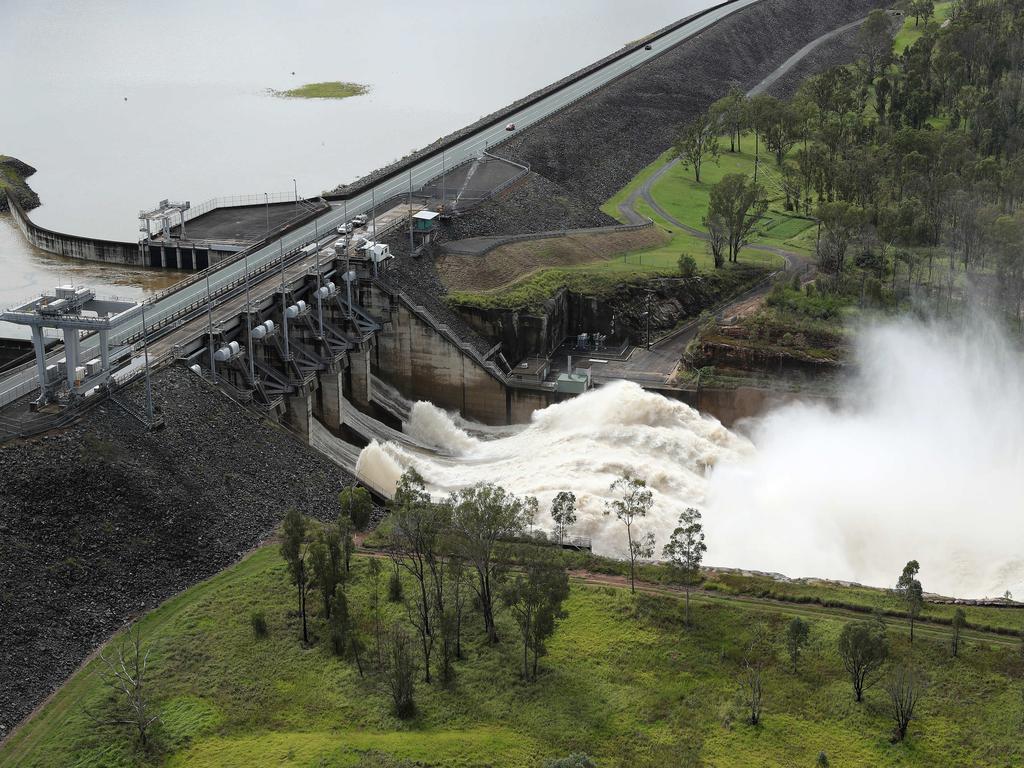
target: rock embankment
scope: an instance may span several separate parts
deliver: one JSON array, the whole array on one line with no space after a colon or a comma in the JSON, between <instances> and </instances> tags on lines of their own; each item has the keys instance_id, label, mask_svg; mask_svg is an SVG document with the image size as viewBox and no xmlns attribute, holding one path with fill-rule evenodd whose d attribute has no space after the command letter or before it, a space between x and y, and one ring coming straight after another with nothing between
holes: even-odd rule
<instances>
[{"instance_id":1,"label":"rock embankment","mask_svg":"<svg viewBox=\"0 0 1024 768\"><path fill-rule=\"evenodd\" d=\"M878 0L764 0L707 29L577 103L517 135L492 152L530 165L533 171L596 207L620 189L638 172L671 145L680 125L703 111L735 84L746 90L760 82L806 44L833 29L866 16L872 9L886 5Z\"/></svg>"},{"instance_id":2,"label":"rock embankment","mask_svg":"<svg viewBox=\"0 0 1024 768\"><path fill-rule=\"evenodd\" d=\"M41 203L37 194L30 188L25 179L36 172L35 168L15 158L0 154L0 213L9 211L8 195L16 200L23 210L28 211L38 207Z\"/></svg>"},{"instance_id":3,"label":"rock embankment","mask_svg":"<svg viewBox=\"0 0 1024 768\"><path fill-rule=\"evenodd\" d=\"M229 565L271 533L290 506L324 519L333 519L337 511L336 494L350 479L319 454L259 416L242 409L188 371L177 367L161 371L153 381L154 400L167 426L151 433L115 403L106 401L69 429L0 447L0 739L125 621ZM124 397L141 405L142 387L138 385Z\"/></svg>"}]
</instances>

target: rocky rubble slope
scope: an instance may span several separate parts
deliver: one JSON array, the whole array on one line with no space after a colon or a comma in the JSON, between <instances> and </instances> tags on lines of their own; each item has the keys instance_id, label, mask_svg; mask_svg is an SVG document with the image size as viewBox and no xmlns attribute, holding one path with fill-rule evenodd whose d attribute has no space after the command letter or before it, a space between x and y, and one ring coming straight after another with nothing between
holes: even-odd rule
<instances>
[{"instance_id":1,"label":"rocky rubble slope","mask_svg":"<svg viewBox=\"0 0 1024 768\"><path fill-rule=\"evenodd\" d=\"M328 520L337 514L336 493L349 481L334 465L278 427L234 404L188 371L177 367L163 370L154 380L154 400L167 426L151 433L116 404L108 401L67 430L0 447L0 738L54 688L60 684L96 646L126 621L194 583L218 572L270 534L290 506ZM141 385L128 394L140 405Z\"/></svg>"},{"instance_id":2,"label":"rocky rubble slope","mask_svg":"<svg viewBox=\"0 0 1024 768\"><path fill-rule=\"evenodd\" d=\"M493 152L530 165L532 170L596 207L620 189L638 172L672 144L678 126L705 109L734 83L746 90L760 82L802 46L833 29L867 15L874 8L885 5L877 0L766 0L733 15L605 87L598 92L525 131L499 147Z\"/></svg>"}]
</instances>

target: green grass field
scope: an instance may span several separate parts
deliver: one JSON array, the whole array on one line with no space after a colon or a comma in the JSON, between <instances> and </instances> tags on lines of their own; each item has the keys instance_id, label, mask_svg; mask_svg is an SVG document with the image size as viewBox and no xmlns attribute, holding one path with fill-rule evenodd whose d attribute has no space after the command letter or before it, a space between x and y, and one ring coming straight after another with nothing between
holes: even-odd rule
<instances>
[{"instance_id":1,"label":"green grass field","mask_svg":"<svg viewBox=\"0 0 1024 768\"><path fill-rule=\"evenodd\" d=\"M758 728L745 724L737 682L742 656L756 625L778 637L787 618L767 610L707 600L695 601L696 628L683 629L678 599L639 595L615 588L574 586L537 682L527 685L517 678L518 646L507 614L498 616L504 639L498 647L485 646L475 613L467 630L468 658L457 664L457 679L452 689L417 684L417 716L407 723L395 719L375 672L361 680L353 662L334 659L321 643L304 650L299 642L293 592L275 547L266 547L205 583L178 596L142 620L145 637L154 645L151 692L162 714L155 752L138 753L129 734L119 728L95 726L82 711L88 706L103 712L104 696L89 668L77 676L0 751L0 767L165 765L201 768L232 766L539 766L548 758L586 751L602 766L812 766L819 751L826 751L832 766L1017 765L1023 761L1020 675L1024 671L1018 650L971 642L958 660L950 659L944 644L919 637L912 649L914 660L927 669L931 684L906 744L890 745L882 689L871 688L863 705L856 704L833 649L841 620L812 620L811 645L798 673L790 672L779 643L765 673L764 721ZM349 604L358 610L367 604L366 560L357 557ZM269 637L255 639L248 618L255 609L267 615ZM895 654L911 654L904 634L890 632ZM404 609L389 605L393 617L404 617ZM313 618L313 634L322 633L320 620Z\"/></svg>"},{"instance_id":2,"label":"green grass field","mask_svg":"<svg viewBox=\"0 0 1024 768\"><path fill-rule=\"evenodd\" d=\"M752 178L755 160L753 134L746 134L741 143L742 152L733 153L723 150L717 162L707 160L702 166L702 183L696 182L693 172L676 165L651 186L651 194L665 211L682 223L695 229L703 230L702 221L707 211L711 188L728 173L740 173ZM770 155L762 154L760 182L765 186L771 203L770 209L756 230L751 242L809 254L813 243L813 222L806 218L794 215L783 210L784 196L778 186L779 173L774 160ZM624 217L618 207L633 191L642 185L660 168L673 157L670 149L644 169L621 190L601 207L603 212L624 221ZM650 207L640 199L635 210L651 217ZM749 260L758 258L749 249L741 253L741 259ZM722 137L722 148L728 149L727 137Z\"/></svg>"},{"instance_id":3,"label":"green grass field","mask_svg":"<svg viewBox=\"0 0 1024 768\"><path fill-rule=\"evenodd\" d=\"M670 241L655 248L628 252L611 259L555 268L539 270L513 284L494 291L474 292L453 292L448 295L448 301L453 304L489 308L517 309L537 309L560 289L564 287L582 294L600 296L613 291L617 286L664 275L678 275L678 262L681 255L686 252L694 257L700 270L705 272L713 270L713 263L702 240L686 233L673 232L665 225L664 230L670 233ZM658 224L663 223L655 217Z\"/></svg>"},{"instance_id":4,"label":"green grass field","mask_svg":"<svg viewBox=\"0 0 1024 768\"><path fill-rule=\"evenodd\" d=\"M369 91L369 87L356 83L336 81L323 82L306 84L296 88L282 91L271 90L272 95L289 98L324 99L342 99L362 95Z\"/></svg>"},{"instance_id":5,"label":"green grass field","mask_svg":"<svg viewBox=\"0 0 1024 768\"><path fill-rule=\"evenodd\" d=\"M897 54L901 54L924 34L928 22L923 19L917 25L912 17L908 16L905 20L903 26L894 39L894 50ZM935 2L935 10L930 23L940 24L949 18L952 10L953 2Z\"/></svg>"}]
</instances>

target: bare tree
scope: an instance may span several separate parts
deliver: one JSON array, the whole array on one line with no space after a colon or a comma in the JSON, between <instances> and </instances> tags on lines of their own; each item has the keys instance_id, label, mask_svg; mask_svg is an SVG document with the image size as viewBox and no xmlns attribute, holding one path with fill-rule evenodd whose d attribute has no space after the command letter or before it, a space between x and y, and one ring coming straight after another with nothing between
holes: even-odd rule
<instances>
[{"instance_id":1,"label":"bare tree","mask_svg":"<svg viewBox=\"0 0 1024 768\"><path fill-rule=\"evenodd\" d=\"M379 559L371 557L368 561L368 573L371 587L369 595L369 606L372 616L374 640L374 653L378 668L383 667L383 630L381 618L381 601L380 576L383 569Z\"/></svg>"},{"instance_id":2,"label":"bare tree","mask_svg":"<svg viewBox=\"0 0 1024 768\"><path fill-rule=\"evenodd\" d=\"M756 626L754 635L747 648L743 659L740 680L746 705L749 712L748 722L755 726L760 723L763 709L763 681L764 671L771 653L771 648L766 629L762 626Z\"/></svg>"},{"instance_id":3,"label":"bare tree","mask_svg":"<svg viewBox=\"0 0 1024 768\"><path fill-rule=\"evenodd\" d=\"M109 690L116 701L113 713L104 716L86 710L86 714L97 724L130 726L135 730L139 743L145 748L148 744L150 729L159 719L159 715L155 712L148 694L147 680L148 662L152 647L144 647L141 630L136 624L128 630L113 647L100 652L98 657L99 667L97 674L103 686Z\"/></svg>"},{"instance_id":4,"label":"bare tree","mask_svg":"<svg viewBox=\"0 0 1024 768\"><path fill-rule=\"evenodd\" d=\"M395 622L388 634L386 644L386 658L383 677L384 683L392 698L395 714L402 719L412 716L415 712L414 695L415 664L410 646L411 639L400 623Z\"/></svg>"},{"instance_id":5,"label":"bare tree","mask_svg":"<svg viewBox=\"0 0 1024 768\"><path fill-rule=\"evenodd\" d=\"M872 84L878 74L888 63L892 55L892 29L889 15L883 10L872 11L858 33L858 43L867 84Z\"/></svg>"},{"instance_id":6,"label":"bare tree","mask_svg":"<svg viewBox=\"0 0 1024 768\"><path fill-rule=\"evenodd\" d=\"M636 518L645 518L653 505L653 494L646 486L646 482L641 479L632 477L628 474L611 483L610 489L613 494L621 494L621 498L616 498L606 502L604 514L609 515L613 513L625 525L627 534L628 551L630 559L630 575L631 591L635 593L635 565L638 553L634 546L632 535L632 526Z\"/></svg>"},{"instance_id":7,"label":"bare tree","mask_svg":"<svg viewBox=\"0 0 1024 768\"><path fill-rule=\"evenodd\" d=\"M920 673L910 667L898 666L892 670L885 684L885 689L889 699L889 713L894 722L894 730L890 740L895 743L905 739L909 725L914 716L915 710L926 689L926 684Z\"/></svg>"}]
</instances>

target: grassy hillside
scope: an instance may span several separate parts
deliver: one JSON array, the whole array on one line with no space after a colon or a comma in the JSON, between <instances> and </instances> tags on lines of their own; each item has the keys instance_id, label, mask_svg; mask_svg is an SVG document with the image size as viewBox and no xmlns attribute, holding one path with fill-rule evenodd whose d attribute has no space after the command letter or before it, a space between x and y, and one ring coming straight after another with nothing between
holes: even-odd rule
<instances>
[{"instance_id":1,"label":"grassy hillside","mask_svg":"<svg viewBox=\"0 0 1024 768\"><path fill-rule=\"evenodd\" d=\"M651 195L666 212L682 223L694 229L703 230L702 221L707 212L711 188L727 174L739 173L752 178L755 161L753 134L745 134L741 143L742 152L728 152L728 137L721 137L722 152L717 161L706 160L702 167L701 183L696 182L692 171L677 164L651 185ZM784 196L779 185L779 174L773 156L761 153L759 181L764 185L771 203L770 209L756 229L750 242L808 254L813 244L813 221L787 212L783 208ZM633 191L642 186L659 169L672 160L672 150L668 150L643 170L625 187L602 206L602 211L619 219L625 219L619 208ZM741 259L748 262L766 258L763 254L747 249L741 253ZM635 209L643 215L652 216L651 208L641 198ZM654 218L666 227L672 226L653 213ZM707 247L701 244L701 252Z\"/></svg>"},{"instance_id":2,"label":"grassy hillside","mask_svg":"<svg viewBox=\"0 0 1024 768\"><path fill-rule=\"evenodd\" d=\"M889 630L894 652L925 667L932 683L905 744L891 745L882 689L872 688L863 704L856 704L833 648L844 618L813 618L810 647L797 673L791 672L777 639L765 672L765 715L761 726L745 725L737 680L746 646L758 626L778 639L789 617L762 604L753 612L745 604L697 599L695 628L683 629L679 601L673 597L631 594L618 588L574 585L537 683L519 681L516 637L507 614L499 615L504 638L499 647L484 646L476 614L467 629L467 659L457 663L457 679L452 689L416 684L417 716L407 723L394 718L376 672L361 679L354 663L333 658L322 642L304 650L298 639L295 598L276 548L266 547L224 573L168 602L140 622L152 648L152 693L163 716L154 752L139 753L126 730L92 724L83 710L104 711L104 695L90 669L79 674L0 751L1 767L162 765L169 766L539 766L547 759L579 751L590 754L599 766L812 766L820 750L837 766L1017 765L1023 760L1021 683L1024 664L1016 647L971 641L960 658L950 659L944 640L920 637L910 650L905 634ZM359 613L368 603L367 559L357 558L349 603ZM252 611L265 613L270 635L257 640L249 624ZM391 603L391 616L404 619L405 609ZM319 619L313 619L313 634L324 633Z\"/></svg>"},{"instance_id":3,"label":"grassy hillside","mask_svg":"<svg viewBox=\"0 0 1024 768\"><path fill-rule=\"evenodd\" d=\"M952 10L953 3L951 0L946 2L936 2L931 22L922 19L916 24L914 18L908 14L903 25L894 40L894 50L897 54L901 54L924 34L928 23L940 24L949 18Z\"/></svg>"}]
</instances>

